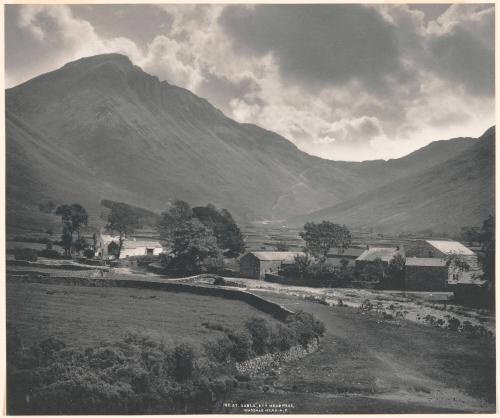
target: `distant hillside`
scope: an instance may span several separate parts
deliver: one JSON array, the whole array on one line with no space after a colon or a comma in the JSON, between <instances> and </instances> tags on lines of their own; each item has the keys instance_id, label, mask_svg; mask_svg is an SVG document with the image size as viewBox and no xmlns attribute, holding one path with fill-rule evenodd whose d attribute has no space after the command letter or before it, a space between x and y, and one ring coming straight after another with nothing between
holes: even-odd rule
<instances>
[{"instance_id":1,"label":"distant hillside","mask_svg":"<svg viewBox=\"0 0 500 418\"><path fill-rule=\"evenodd\" d=\"M457 232L461 226L479 226L490 214L494 214L495 170L494 160L495 156L495 129L491 128L470 147L458 155L441 164L436 165L416 174L402 178L331 207L294 219L293 223L299 224L309 221L330 220L358 227L372 227L379 230L395 232L431 230L437 232ZM412 159L413 155L405 158ZM428 147L436 147L432 144Z\"/></svg>"},{"instance_id":2,"label":"distant hillside","mask_svg":"<svg viewBox=\"0 0 500 418\"><path fill-rule=\"evenodd\" d=\"M126 203L107 200L101 200L101 206L106 209L101 213L101 217L105 222L107 218L107 214L117 206L125 207L131 211L137 218L140 226L143 227L149 227L154 228L158 223L160 219L160 215L154 212L138 207L126 204Z\"/></svg>"},{"instance_id":3,"label":"distant hillside","mask_svg":"<svg viewBox=\"0 0 500 418\"><path fill-rule=\"evenodd\" d=\"M210 204L228 209L237 220L282 220L332 206L411 174L415 174L458 155L474 143L471 138L437 142L402 159L386 161L347 162L326 160L306 154L283 137L254 125L236 123L205 100L184 89L162 82L133 65L127 57L117 54L105 54L74 61L55 71L42 75L6 91L6 113L7 223L8 229L42 228L44 216L38 210L38 203L51 198L56 204L78 202L84 205L94 219L99 219L101 199L117 201L159 213L171 200L182 199L194 206Z\"/></svg>"}]
</instances>

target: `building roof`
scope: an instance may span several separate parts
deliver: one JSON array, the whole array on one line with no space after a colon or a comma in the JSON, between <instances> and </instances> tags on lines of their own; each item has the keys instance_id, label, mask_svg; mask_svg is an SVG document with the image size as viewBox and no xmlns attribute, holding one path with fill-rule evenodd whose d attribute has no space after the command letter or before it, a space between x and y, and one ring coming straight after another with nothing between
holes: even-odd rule
<instances>
[{"instance_id":1,"label":"building roof","mask_svg":"<svg viewBox=\"0 0 500 418\"><path fill-rule=\"evenodd\" d=\"M446 267L446 261L440 258L422 258L412 257L410 258L406 258L406 266L410 266L431 267Z\"/></svg>"},{"instance_id":2,"label":"building roof","mask_svg":"<svg viewBox=\"0 0 500 418\"><path fill-rule=\"evenodd\" d=\"M456 254L468 256L470 255L474 255L474 252L469 249L459 242L455 241L430 240L429 240L425 241L441 252L445 254L451 253Z\"/></svg>"},{"instance_id":3,"label":"building roof","mask_svg":"<svg viewBox=\"0 0 500 418\"><path fill-rule=\"evenodd\" d=\"M394 248L382 247L371 247L363 252L356 260L359 261L373 261L378 258L379 258L383 261L389 262L399 251L397 248L393 247Z\"/></svg>"},{"instance_id":4,"label":"building roof","mask_svg":"<svg viewBox=\"0 0 500 418\"><path fill-rule=\"evenodd\" d=\"M247 253L253 255L257 258L262 261L292 261L295 256L302 255L306 254L303 252L287 252L271 251L267 252L261 251L263 252L253 252Z\"/></svg>"},{"instance_id":5,"label":"building roof","mask_svg":"<svg viewBox=\"0 0 500 418\"><path fill-rule=\"evenodd\" d=\"M350 247L352 248L347 248L343 253L339 253L337 249L333 249L327 254L327 258L356 258L360 256L364 251L364 249L360 248L356 248Z\"/></svg>"},{"instance_id":6,"label":"building roof","mask_svg":"<svg viewBox=\"0 0 500 418\"><path fill-rule=\"evenodd\" d=\"M161 244L157 241L135 240L125 240L123 243L123 249L127 249L146 248L163 248Z\"/></svg>"}]
</instances>

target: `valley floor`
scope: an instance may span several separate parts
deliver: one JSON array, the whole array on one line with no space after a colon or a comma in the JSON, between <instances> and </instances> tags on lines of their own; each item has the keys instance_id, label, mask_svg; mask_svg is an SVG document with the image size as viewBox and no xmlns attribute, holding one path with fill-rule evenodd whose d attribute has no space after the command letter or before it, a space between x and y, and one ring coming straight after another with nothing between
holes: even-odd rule
<instances>
[{"instance_id":1,"label":"valley floor","mask_svg":"<svg viewBox=\"0 0 500 418\"><path fill-rule=\"evenodd\" d=\"M355 309L346 307L330 307L285 296L266 293L267 297L293 310L301 309L312 313L326 324L326 333L321 342L319 350L300 361L287 364L240 389L234 394L233 399L258 404L293 403L293 413L356 413L495 412L495 344L493 339L469 339L458 333L404 321L383 321L374 313L359 314ZM235 409L226 412L239 412Z\"/></svg>"},{"instance_id":2,"label":"valley floor","mask_svg":"<svg viewBox=\"0 0 500 418\"><path fill-rule=\"evenodd\" d=\"M260 376L240 383L221 412L232 413L246 412L242 405L264 405L289 404L288 413L391 413L495 412L495 339L489 335L472 337L463 332L457 332L408 320L403 317L383 317L378 310L361 311L357 306L369 296L375 302L377 296L382 304L399 304L406 311L411 308L440 310L431 299L415 295L413 299L391 292L367 294L355 289L329 289L295 288L242 279L231 279L246 285L246 289L295 311L302 310L312 313L325 324L326 330L318 351L300 360L282 364ZM127 314L136 322L144 316L143 326L147 330L147 316L162 319L155 326L159 332L173 328L169 322L201 321L206 315L204 306L210 306L210 319L216 321L219 313L227 324L235 320L239 322L251 313L248 306L233 306L235 302L224 300L219 305L210 303L210 297L204 298L153 290L144 291L106 288L77 288L68 286L9 284L7 291L7 306L11 311L11 319L27 332L34 332L29 318L50 322L64 313L58 310L71 299L82 314L80 318L92 318L105 335L107 323L98 323L90 311L105 308L112 317L117 333L127 325ZM160 276L147 273L138 274L126 269L118 269L108 274L114 278L150 280L164 280ZM470 319L486 324L494 324L492 314L464 309L460 312ZM193 336L199 335L202 330L186 323L187 328ZM60 270L46 273L60 276L66 273ZM18 266L11 281L23 271ZM91 273L81 272L67 272L69 276ZM69 304L63 310L73 317ZM446 299L446 295L434 295L441 301ZM338 306L338 298L343 298L342 306ZM93 305L85 307L84 302Z\"/></svg>"}]
</instances>

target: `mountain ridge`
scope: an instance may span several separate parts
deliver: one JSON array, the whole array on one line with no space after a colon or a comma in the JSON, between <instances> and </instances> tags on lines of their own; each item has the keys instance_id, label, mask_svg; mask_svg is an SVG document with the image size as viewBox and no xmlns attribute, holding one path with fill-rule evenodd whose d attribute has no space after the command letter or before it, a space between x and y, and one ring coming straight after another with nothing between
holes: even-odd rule
<instances>
[{"instance_id":1,"label":"mountain ridge","mask_svg":"<svg viewBox=\"0 0 500 418\"><path fill-rule=\"evenodd\" d=\"M493 126L487 130L472 146L441 164L430 167L415 177L411 175L394 181L328 208L292 219L292 223L299 224L309 221L317 221L321 219L333 220L358 227L370 227L390 232L418 232L429 230L440 233L458 229L456 225L469 226L478 226L490 215L494 215L495 177L495 130ZM478 202L476 206L463 205L465 196ZM482 183L476 180L483 179ZM406 193L400 190L407 189Z\"/></svg>"},{"instance_id":2,"label":"mountain ridge","mask_svg":"<svg viewBox=\"0 0 500 418\"><path fill-rule=\"evenodd\" d=\"M404 164L387 161L347 162L327 160L303 152L282 136L251 124L241 124L229 118L208 102L185 89L170 84L144 72L125 56L118 54L104 54L71 62L56 70L36 77L6 91L7 202L11 225L17 222L11 213L17 209L34 210L41 199L53 199L62 203L68 200L77 200L96 213L101 199L121 201L158 212L174 199L183 199L194 205L203 205L209 202L228 209L240 220L286 219L333 205L390 182L396 177L418 172L431 165L439 164L468 148L474 141L450 140L439 153L422 151L425 155ZM38 156L35 146L43 150Z\"/></svg>"}]
</instances>

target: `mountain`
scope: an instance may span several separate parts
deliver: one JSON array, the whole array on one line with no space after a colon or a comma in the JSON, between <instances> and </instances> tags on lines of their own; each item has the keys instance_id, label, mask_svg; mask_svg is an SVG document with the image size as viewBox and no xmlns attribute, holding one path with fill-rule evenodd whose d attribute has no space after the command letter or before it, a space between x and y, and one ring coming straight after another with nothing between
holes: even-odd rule
<instances>
[{"instance_id":1,"label":"mountain","mask_svg":"<svg viewBox=\"0 0 500 418\"><path fill-rule=\"evenodd\" d=\"M465 138L439 142L401 159L385 161L347 162L326 160L304 153L283 137L254 125L237 123L226 116L208 102L185 89L174 86L144 72L125 56L117 54L104 54L74 61L53 72L44 74L6 91L6 187L8 228L30 228L40 217L38 204L52 199L56 204L78 202L84 205L95 219L99 217L101 200L119 201L158 213L172 200L184 199L194 206L210 203L229 210L237 220L286 219L335 205L403 177L442 163L472 146L476 140Z\"/></svg>"},{"instance_id":2,"label":"mountain","mask_svg":"<svg viewBox=\"0 0 500 418\"><path fill-rule=\"evenodd\" d=\"M495 128L490 128L471 146L459 154L442 163L423 170L417 174L404 177L325 209L293 219L294 223L300 224L307 221L332 220L356 227L372 227L378 230L393 232L415 231L456 232L463 226L480 226L482 221L494 212L495 178ZM406 159L414 158L418 151ZM431 148L437 147L431 143Z\"/></svg>"}]
</instances>

